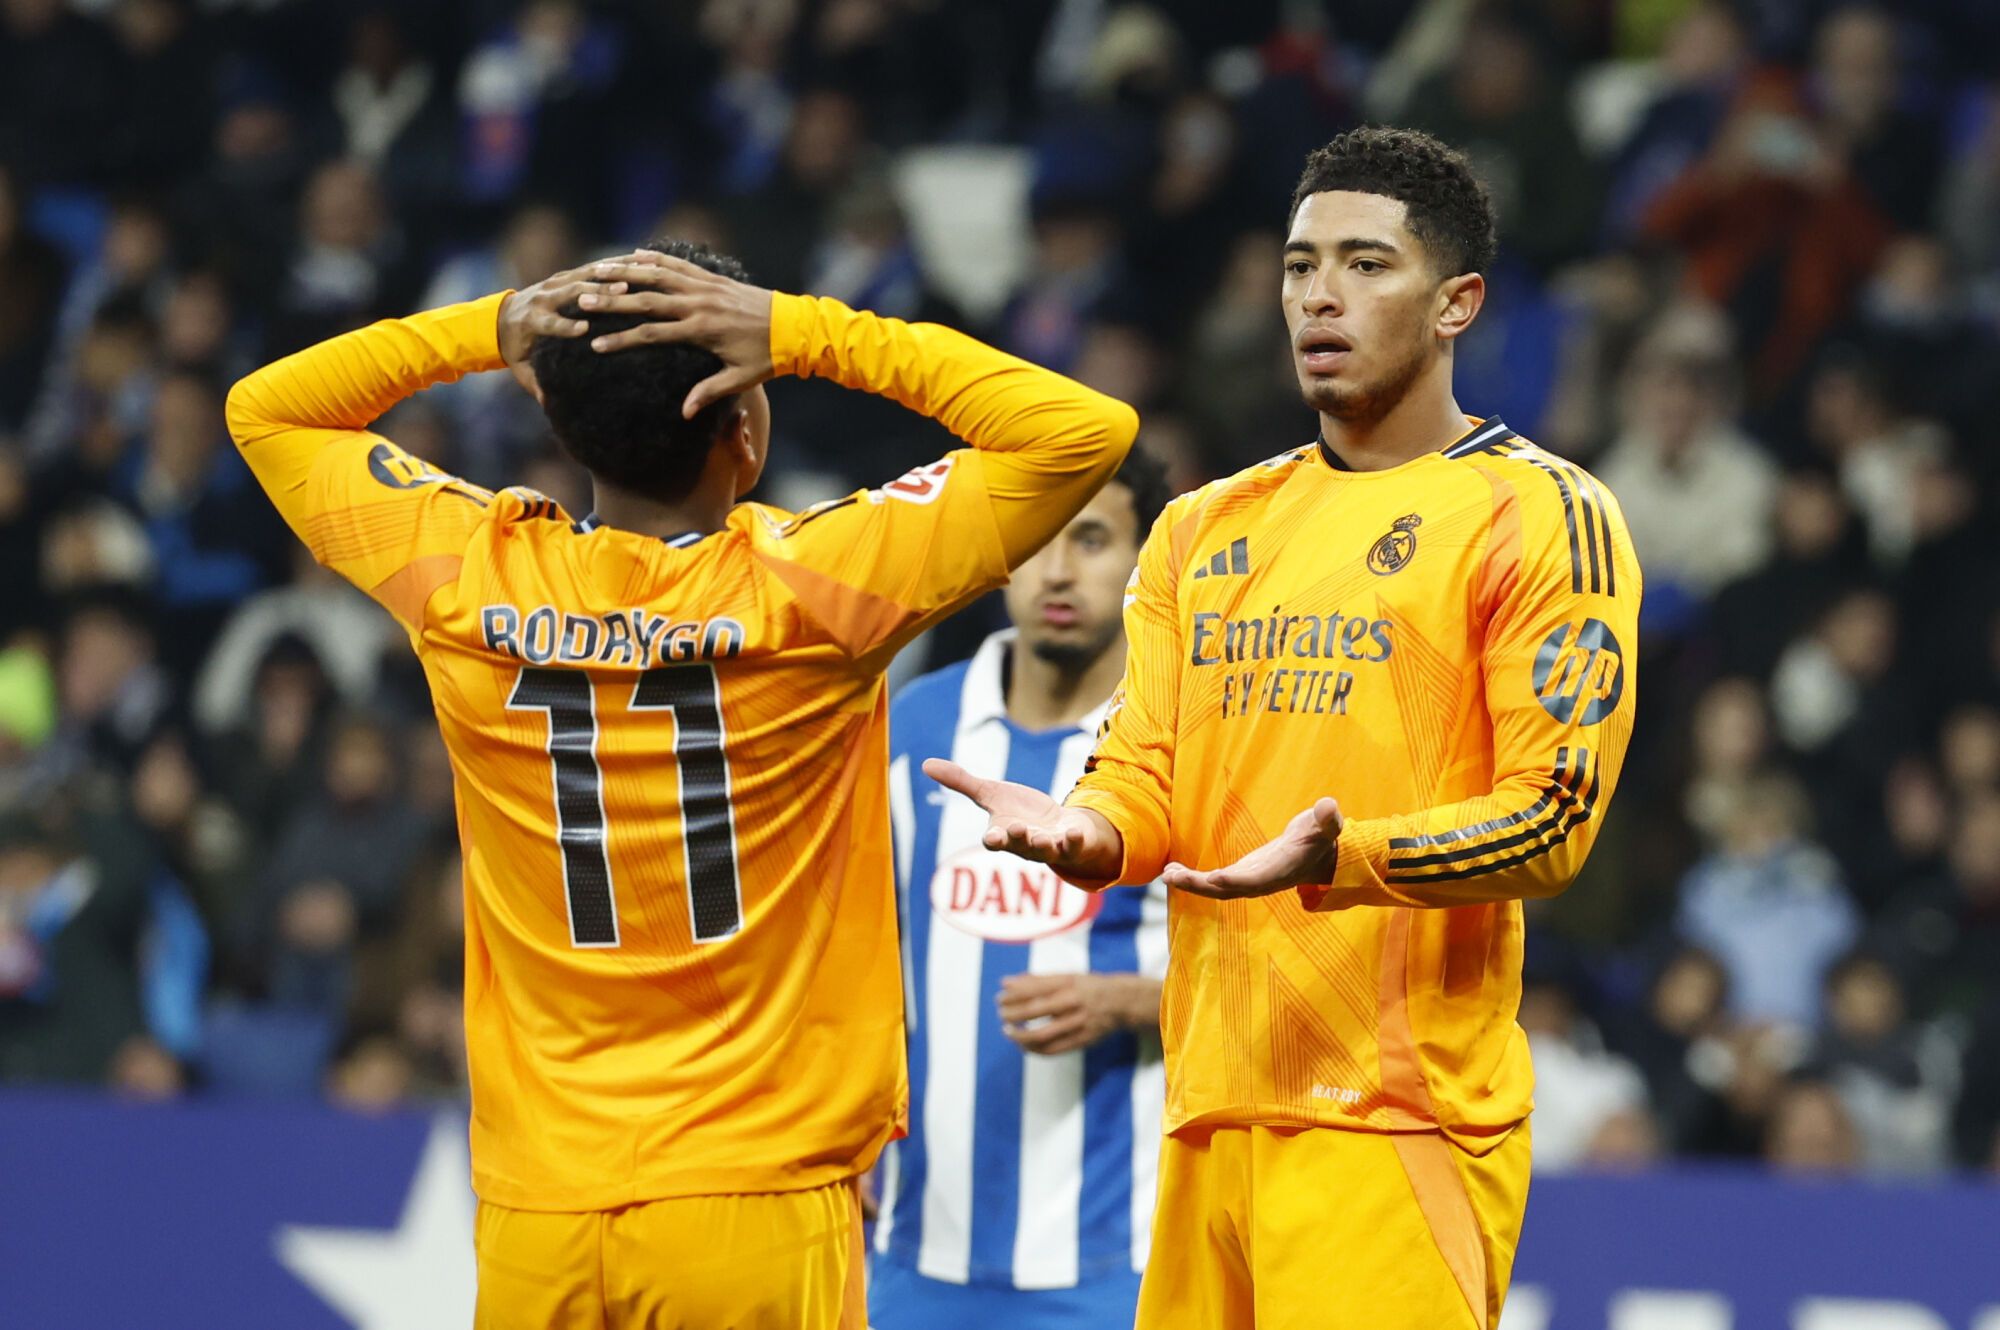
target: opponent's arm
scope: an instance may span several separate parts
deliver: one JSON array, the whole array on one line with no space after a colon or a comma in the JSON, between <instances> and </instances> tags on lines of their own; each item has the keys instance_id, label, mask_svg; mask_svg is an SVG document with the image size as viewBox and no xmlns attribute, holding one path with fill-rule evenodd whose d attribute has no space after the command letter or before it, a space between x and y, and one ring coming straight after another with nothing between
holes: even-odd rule
<instances>
[{"instance_id":1,"label":"opponent's arm","mask_svg":"<svg viewBox=\"0 0 2000 1330\"><path fill-rule=\"evenodd\" d=\"M1157 1032L1163 983L1159 978L1132 972L1087 972L1054 974L1021 973L1005 976L996 1000L1006 1036L1027 1052L1051 1056L1080 1049L1122 1030Z\"/></svg>"}]
</instances>

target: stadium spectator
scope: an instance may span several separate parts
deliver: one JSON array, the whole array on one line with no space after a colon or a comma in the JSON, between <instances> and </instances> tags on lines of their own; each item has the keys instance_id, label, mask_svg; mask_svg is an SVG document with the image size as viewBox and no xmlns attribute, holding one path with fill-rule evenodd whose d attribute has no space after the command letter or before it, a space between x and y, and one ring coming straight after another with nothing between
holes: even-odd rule
<instances>
[{"instance_id":1,"label":"stadium spectator","mask_svg":"<svg viewBox=\"0 0 2000 1330\"><path fill-rule=\"evenodd\" d=\"M1793 79L1761 73L1745 83L1709 151L1654 198L1640 222L1643 239L1684 251L1689 289L1728 310L1746 348L1752 401L1773 402L1803 365L1817 342L1846 313L1854 289L1890 238L1890 225L1802 104Z\"/></svg>"},{"instance_id":2,"label":"stadium spectator","mask_svg":"<svg viewBox=\"0 0 2000 1330\"><path fill-rule=\"evenodd\" d=\"M1801 1078L1785 1084L1776 1095L1765 1136L1764 1158L1776 1171L1804 1175L1831 1175L1855 1172L1863 1162L1857 1130L1839 1094L1824 1082Z\"/></svg>"},{"instance_id":3,"label":"stadium spectator","mask_svg":"<svg viewBox=\"0 0 2000 1330\"><path fill-rule=\"evenodd\" d=\"M54 330L54 317L60 303L65 264L56 249L29 227L25 214L27 202L13 171L0 164L0 432L11 432L20 426L34 400Z\"/></svg>"},{"instance_id":4,"label":"stadium spectator","mask_svg":"<svg viewBox=\"0 0 2000 1330\"><path fill-rule=\"evenodd\" d=\"M1784 777L1766 776L1745 785L1726 819L1717 851L1697 865L1682 885L1679 927L1684 938L1716 955L1727 974L1732 1014L1741 1020L1785 1024L1809 1031L1819 1025L1821 979L1828 965L1853 942L1860 924L1831 855L1807 838L1808 812L1801 789Z\"/></svg>"},{"instance_id":5,"label":"stadium spectator","mask_svg":"<svg viewBox=\"0 0 2000 1330\"><path fill-rule=\"evenodd\" d=\"M1965 800L1950 839L1945 872L1936 879L1916 884L1886 906L1877 928L1878 945L1914 996L1916 1009L1924 1014L1955 1013L1967 1017L1978 1015L1991 992L1993 975L2000 972L2000 792L1983 791Z\"/></svg>"},{"instance_id":6,"label":"stadium spectator","mask_svg":"<svg viewBox=\"0 0 2000 1330\"><path fill-rule=\"evenodd\" d=\"M1764 449L1733 423L1730 333L1719 313L1700 307L1679 307L1664 314L1640 346L1627 373L1623 430L1609 447L1597 475L1619 496L1647 577L1648 608L1662 628L1680 619L1685 610L1660 612L1662 604L1705 600L1723 585L1762 566L1768 554L1778 472Z\"/></svg>"},{"instance_id":7,"label":"stadium spectator","mask_svg":"<svg viewBox=\"0 0 2000 1330\"><path fill-rule=\"evenodd\" d=\"M1519 1021L1528 1038L1536 1070L1535 1172L1573 1171L1600 1162L1626 1163L1657 1150L1644 1078L1628 1059L1605 1048L1601 1032L1579 1012L1577 998L1565 984L1546 976L1539 979L1524 978Z\"/></svg>"},{"instance_id":8,"label":"stadium spectator","mask_svg":"<svg viewBox=\"0 0 2000 1330\"><path fill-rule=\"evenodd\" d=\"M1720 1095L1718 1062L1729 1058L1724 1042L1728 1032L1728 975L1714 955L1688 945L1672 953L1655 976L1641 1008L1609 1027L1610 1047L1631 1061L1645 1078L1649 1103L1666 1151L1673 1154L1712 1154L1726 1148L1725 1108Z\"/></svg>"},{"instance_id":9,"label":"stadium spectator","mask_svg":"<svg viewBox=\"0 0 2000 1330\"><path fill-rule=\"evenodd\" d=\"M208 943L202 924L176 881L151 862L143 834L116 816L49 805L9 813L0 819L0 1081L102 1082L128 1039L147 1033L161 1046L191 1053L199 1041L199 1000L206 978Z\"/></svg>"},{"instance_id":10,"label":"stadium spectator","mask_svg":"<svg viewBox=\"0 0 2000 1330\"><path fill-rule=\"evenodd\" d=\"M269 994L280 1004L339 1014L351 1000L354 948L362 939L386 936L396 919L404 884L431 830L420 813L398 798L393 731L377 720L353 715L337 723L328 740L321 797L305 805L282 829L262 876L258 899L238 926L239 940L258 951L273 948L267 981Z\"/></svg>"},{"instance_id":11,"label":"stadium spectator","mask_svg":"<svg viewBox=\"0 0 2000 1330\"><path fill-rule=\"evenodd\" d=\"M163 376L155 393L147 438L118 470L115 494L141 523L152 555L154 602L159 612L157 635L163 659L177 677L185 678L205 654L233 608L273 581L287 566L284 532L272 515L260 509L252 476L228 443L223 424L221 391L207 375L193 369L175 369Z\"/></svg>"},{"instance_id":12,"label":"stadium spectator","mask_svg":"<svg viewBox=\"0 0 2000 1330\"><path fill-rule=\"evenodd\" d=\"M1943 1166L1946 1158L1949 1107L1957 1090L1956 1051L1939 1031L1910 1022L1901 983L1887 965L1865 951L1843 957L1827 973L1824 993L1827 1023L1806 1060L1806 1071L1837 1089L1861 1138L1863 1159L1872 1171L1929 1174Z\"/></svg>"}]
</instances>

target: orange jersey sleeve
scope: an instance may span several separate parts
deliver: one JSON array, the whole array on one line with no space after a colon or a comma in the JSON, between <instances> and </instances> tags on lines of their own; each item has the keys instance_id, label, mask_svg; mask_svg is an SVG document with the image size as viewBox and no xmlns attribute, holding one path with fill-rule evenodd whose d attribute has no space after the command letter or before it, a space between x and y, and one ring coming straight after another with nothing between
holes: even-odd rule
<instances>
[{"instance_id":1,"label":"orange jersey sleeve","mask_svg":"<svg viewBox=\"0 0 2000 1330\"><path fill-rule=\"evenodd\" d=\"M1623 516L1614 498L1587 472L1551 464L1507 485L1494 511L1492 536L1474 593L1485 626L1478 659L1492 735L1493 784L1490 792L1393 816L1351 819L1340 833L1335 877L1329 887L1302 889L1308 908L1324 910L1363 904L1441 907L1552 895L1568 887L1590 851L1619 777L1633 725L1640 576Z\"/></svg>"},{"instance_id":2,"label":"orange jersey sleeve","mask_svg":"<svg viewBox=\"0 0 2000 1330\"><path fill-rule=\"evenodd\" d=\"M495 332L501 295L373 324L275 362L235 384L226 403L229 429L247 463L288 524L319 560L382 603L408 627L415 626L431 593L457 575L467 540L494 495L432 468L366 428L396 402L434 384L502 366Z\"/></svg>"},{"instance_id":3,"label":"orange jersey sleeve","mask_svg":"<svg viewBox=\"0 0 2000 1330\"><path fill-rule=\"evenodd\" d=\"M773 355L780 372L828 379L887 397L936 420L970 445L881 486L818 505L795 515L773 513L754 531L759 556L852 655L892 652L931 623L994 586L1056 534L1116 471L1138 430L1131 407L947 328L858 313L832 299L780 296L773 309Z\"/></svg>"}]
</instances>

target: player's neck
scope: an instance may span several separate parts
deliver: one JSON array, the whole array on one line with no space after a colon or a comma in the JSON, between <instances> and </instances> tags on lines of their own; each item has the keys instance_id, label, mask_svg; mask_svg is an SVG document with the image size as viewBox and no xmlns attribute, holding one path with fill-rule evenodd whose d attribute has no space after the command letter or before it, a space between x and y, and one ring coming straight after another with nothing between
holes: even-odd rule
<instances>
[{"instance_id":1,"label":"player's neck","mask_svg":"<svg viewBox=\"0 0 2000 1330\"><path fill-rule=\"evenodd\" d=\"M1039 656L1018 638L1010 646L1006 707L1010 720L1024 728L1039 731L1074 725L1112 696L1123 674L1126 653L1123 635L1089 664L1073 670Z\"/></svg>"},{"instance_id":2,"label":"player's neck","mask_svg":"<svg viewBox=\"0 0 2000 1330\"><path fill-rule=\"evenodd\" d=\"M1387 413L1371 421L1339 420L1321 412L1322 439L1349 469L1360 472L1389 469L1448 446L1467 431L1467 419L1456 402L1451 388L1450 363L1447 359L1417 381Z\"/></svg>"},{"instance_id":3,"label":"player's neck","mask_svg":"<svg viewBox=\"0 0 2000 1330\"><path fill-rule=\"evenodd\" d=\"M597 480L594 485L595 513L604 526L669 540L692 531L706 534L722 529L734 504L703 485L678 502L668 504Z\"/></svg>"}]
</instances>

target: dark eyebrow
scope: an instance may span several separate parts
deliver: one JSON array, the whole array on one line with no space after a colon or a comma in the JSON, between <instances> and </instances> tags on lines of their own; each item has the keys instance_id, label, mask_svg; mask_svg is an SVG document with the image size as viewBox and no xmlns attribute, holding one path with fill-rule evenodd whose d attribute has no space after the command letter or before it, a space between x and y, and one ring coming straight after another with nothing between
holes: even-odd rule
<instances>
[{"instance_id":1,"label":"dark eyebrow","mask_svg":"<svg viewBox=\"0 0 2000 1330\"><path fill-rule=\"evenodd\" d=\"M1387 240L1363 237L1342 239L1333 246L1335 252L1345 255L1363 251L1376 251L1399 256L1402 252L1398 246ZM1286 244L1283 251L1287 256L1297 253L1316 256L1320 251L1320 246L1304 239L1291 239Z\"/></svg>"}]
</instances>

